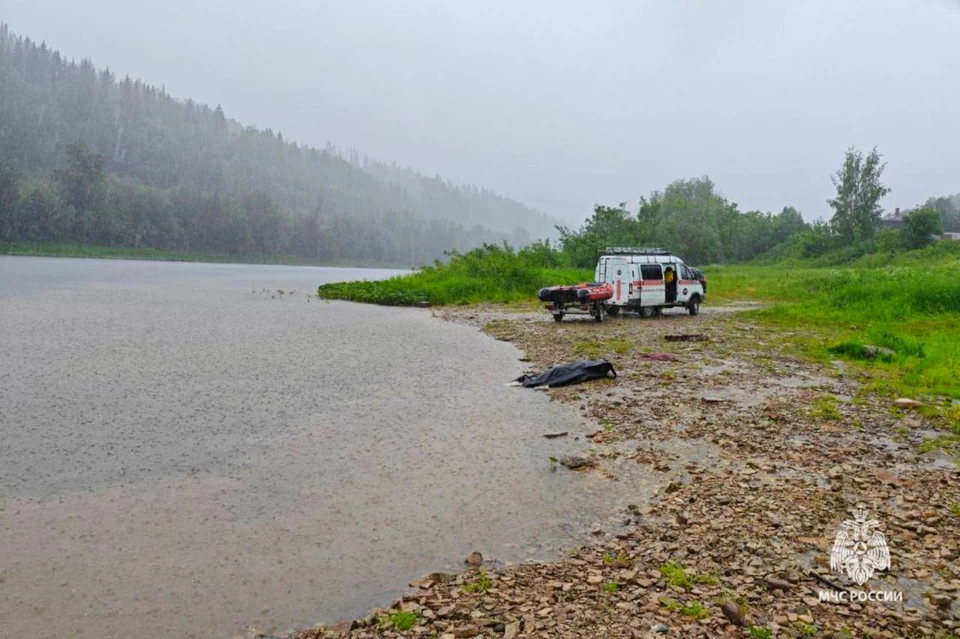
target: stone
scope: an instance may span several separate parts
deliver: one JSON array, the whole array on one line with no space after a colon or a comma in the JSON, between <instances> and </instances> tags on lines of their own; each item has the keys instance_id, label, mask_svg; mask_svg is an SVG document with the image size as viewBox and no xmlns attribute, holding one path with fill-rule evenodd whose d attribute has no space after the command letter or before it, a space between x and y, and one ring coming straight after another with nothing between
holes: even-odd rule
<instances>
[{"instance_id":1,"label":"stone","mask_svg":"<svg viewBox=\"0 0 960 639\"><path fill-rule=\"evenodd\" d=\"M881 482L893 486L902 486L904 482L900 478L890 471L885 469L879 469L875 471L876 478Z\"/></svg>"},{"instance_id":2,"label":"stone","mask_svg":"<svg viewBox=\"0 0 960 639\"><path fill-rule=\"evenodd\" d=\"M890 348L873 345L864 345L863 350L864 357L868 359L877 359L878 357L882 359L890 359L896 355L896 352Z\"/></svg>"},{"instance_id":3,"label":"stone","mask_svg":"<svg viewBox=\"0 0 960 639\"><path fill-rule=\"evenodd\" d=\"M657 623L650 627L650 631L655 634L664 634L668 633L669 629L667 626L661 623Z\"/></svg>"},{"instance_id":4,"label":"stone","mask_svg":"<svg viewBox=\"0 0 960 639\"><path fill-rule=\"evenodd\" d=\"M779 590L785 592L789 591L791 588L791 584L787 581L777 578L771 577L764 580L768 588L773 591Z\"/></svg>"},{"instance_id":5,"label":"stone","mask_svg":"<svg viewBox=\"0 0 960 639\"><path fill-rule=\"evenodd\" d=\"M471 566L478 567L483 564L483 557L480 552L474 551L465 559L465 563Z\"/></svg>"},{"instance_id":6,"label":"stone","mask_svg":"<svg viewBox=\"0 0 960 639\"><path fill-rule=\"evenodd\" d=\"M506 624L504 632L503 639L516 639L519 633L520 627L520 621L514 621Z\"/></svg>"},{"instance_id":7,"label":"stone","mask_svg":"<svg viewBox=\"0 0 960 639\"><path fill-rule=\"evenodd\" d=\"M923 407L923 403L919 401L907 398L899 398L893 401L893 407L904 409L918 409Z\"/></svg>"},{"instance_id":8,"label":"stone","mask_svg":"<svg viewBox=\"0 0 960 639\"><path fill-rule=\"evenodd\" d=\"M569 469L574 470L592 468L596 466L596 461L590 458L579 456L565 456L560 459L560 464Z\"/></svg>"},{"instance_id":9,"label":"stone","mask_svg":"<svg viewBox=\"0 0 960 639\"><path fill-rule=\"evenodd\" d=\"M736 602L728 600L723 602L721 605L721 611L726 619L731 623L737 626L747 626L747 611L745 607Z\"/></svg>"}]
</instances>

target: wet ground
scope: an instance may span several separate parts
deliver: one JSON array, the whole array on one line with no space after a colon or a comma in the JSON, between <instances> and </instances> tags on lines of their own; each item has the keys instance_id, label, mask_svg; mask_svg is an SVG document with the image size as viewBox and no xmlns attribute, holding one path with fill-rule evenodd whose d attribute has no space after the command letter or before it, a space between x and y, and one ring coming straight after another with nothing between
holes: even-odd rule
<instances>
[{"instance_id":1,"label":"wet ground","mask_svg":"<svg viewBox=\"0 0 960 639\"><path fill-rule=\"evenodd\" d=\"M598 427L589 436L591 469L580 477L601 476L612 486L643 482L661 487L653 499L619 504L627 529L601 529L575 553L556 561L431 578L353 624L307 630L298 639L357 639L411 637L634 637L731 637L920 638L949 639L960 636L960 543L955 531L960 518L960 459L929 449L955 429L949 401L925 396L922 411L896 408L893 396L877 391L883 373L867 363L806 360L797 342L832 339L817 326L770 327L748 314L716 312L693 318L677 312L656 321L621 316L599 324L588 320L556 322L520 307L479 306L435 311L450 321L483 326L484 332L522 348L531 368L540 369L583 356L608 358L619 372L618 378L547 390L548 397L573 408ZM865 509L890 552L890 565L879 569L862 586L829 562L836 537L860 506ZM849 592L890 597L862 603L826 603L820 596ZM404 631L394 620L403 612L414 626ZM704 336L695 342L667 339L678 334Z\"/></svg>"},{"instance_id":2,"label":"wet ground","mask_svg":"<svg viewBox=\"0 0 960 639\"><path fill-rule=\"evenodd\" d=\"M0 259L0 633L12 637L226 637L260 631L276 633L302 625L355 616L404 590L408 581L432 570L457 567L471 550L507 563L549 557L578 544L624 502L641 502L664 483L641 472L613 483L598 475L554 472L548 457L583 451L592 425L542 394L502 385L524 369L515 346L487 338L472 326L441 321L426 311L322 302L311 296L319 282L390 275L368 270L4 257ZM568 430L567 438L546 440L543 433Z\"/></svg>"}]
</instances>

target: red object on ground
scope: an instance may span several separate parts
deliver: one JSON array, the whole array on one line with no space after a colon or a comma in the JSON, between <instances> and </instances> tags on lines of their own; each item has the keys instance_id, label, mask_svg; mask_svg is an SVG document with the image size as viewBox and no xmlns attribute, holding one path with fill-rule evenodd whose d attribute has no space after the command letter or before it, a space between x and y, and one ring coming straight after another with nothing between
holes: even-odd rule
<instances>
[{"instance_id":1,"label":"red object on ground","mask_svg":"<svg viewBox=\"0 0 960 639\"><path fill-rule=\"evenodd\" d=\"M637 356L638 359L658 361L669 362L677 362L680 358L675 355L667 353L642 353Z\"/></svg>"}]
</instances>

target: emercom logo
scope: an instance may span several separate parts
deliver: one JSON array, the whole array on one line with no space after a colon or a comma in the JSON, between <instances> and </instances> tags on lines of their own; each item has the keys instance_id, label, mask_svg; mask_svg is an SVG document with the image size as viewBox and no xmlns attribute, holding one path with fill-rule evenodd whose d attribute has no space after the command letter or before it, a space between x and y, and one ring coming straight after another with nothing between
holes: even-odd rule
<instances>
[{"instance_id":1,"label":"emercom logo","mask_svg":"<svg viewBox=\"0 0 960 639\"><path fill-rule=\"evenodd\" d=\"M830 567L832 571L845 575L859 586L863 586L878 571L888 570L891 566L890 553L886 538L878 529L880 522L874 519L868 519L866 507L858 503L853 512L854 518L843 521L835 537L830 557ZM842 603L874 601L902 601L902 591L860 591L852 590L844 591L830 590L819 592L819 601L824 602Z\"/></svg>"}]
</instances>

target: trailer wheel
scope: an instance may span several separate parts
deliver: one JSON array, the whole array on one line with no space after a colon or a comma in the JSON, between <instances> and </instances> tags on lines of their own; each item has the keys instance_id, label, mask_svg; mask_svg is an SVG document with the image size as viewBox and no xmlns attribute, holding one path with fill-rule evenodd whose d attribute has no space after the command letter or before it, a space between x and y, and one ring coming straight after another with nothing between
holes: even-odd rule
<instances>
[{"instance_id":1,"label":"trailer wheel","mask_svg":"<svg viewBox=\"0 0 960 639\"><path fill-rule=\"evenodd\" d=\"M619 306L611 305L613 306L606 306L606 313L611 316L614 317L618 316L621 310Z\"/></svg>"},{"instance_id":2,"label":"trailer wheel","mask_svg":"<svg viewBox=\"0 0 960 639\"><path fill-rule=\"evenodd\" d=\"M700 300L699 296L695 295L691 300L688 305L688 311L691 316L697 316L700 311Z\"/></svg>"},{"instance_id":3,"label":"trailer wheel","mask_svg":"<svg viewBox=\"0 0 960 639\"><path fill-rule=\"evenodd\" d=\"M654 316L654 312L653 307L641 307L639 311L640 317L644 319L648 319Z\"/></svg>"},{"instance_id":4,"label":"trailer wheel","mask_svg":"<svg viewBox=\"0 0 960 639\"><path fill-rule=\"evenodd\" d=\"M562 313L553 313L553 318L555 322L559 322L562 321L564 314Z\"/></svg>"}]
</instances>

